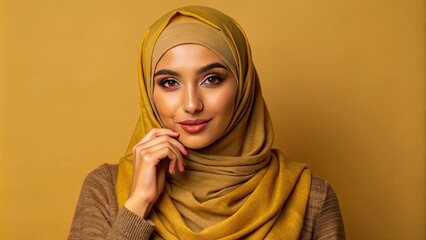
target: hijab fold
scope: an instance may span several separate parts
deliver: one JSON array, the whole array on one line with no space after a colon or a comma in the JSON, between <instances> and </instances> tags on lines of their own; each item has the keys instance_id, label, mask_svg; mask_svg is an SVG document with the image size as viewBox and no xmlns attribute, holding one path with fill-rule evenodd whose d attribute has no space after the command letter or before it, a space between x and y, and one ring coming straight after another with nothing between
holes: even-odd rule
<instances>
[{"instance_id":1,"label":"hijab fold","mask_svg":"<svg viewBox=\"0 0 426 240\"><path fill-rule=\"evenodd\" d=\"M163 54L169 49L180 44L192 43L202 45L213 51L227 63L237 80L238 89L233 117L221 138L203 149L191 150L189 155L185 157L186 165L185 172L167 176L166 186L151 211L149 217L157 226L153 238L179 239L298 239L302 228L305 211L309 195L311 176L309 171L304 164L291 162L277 149L272 149L273 137L272 123L261 92L259 80L251 56L251 50L244 32L236 22L228 16L212 8L196 6L190 6L171 11L161 18L146 31L141 47L139 75L139 83L141 94L141 103L140 116L125 156L120 160L116 190L119 207L123 206L128 197L132 181L133 167L132 147L152 128L165 127L158 118L152 100L153 69ZM184 29L190 26L198 26L208 34L202 34L198 31L192 33ZM185 42L174 41L181 32L185 32ZM214 35L218 41L208 41L204 39Z\"/></svg>"}]
</instances>

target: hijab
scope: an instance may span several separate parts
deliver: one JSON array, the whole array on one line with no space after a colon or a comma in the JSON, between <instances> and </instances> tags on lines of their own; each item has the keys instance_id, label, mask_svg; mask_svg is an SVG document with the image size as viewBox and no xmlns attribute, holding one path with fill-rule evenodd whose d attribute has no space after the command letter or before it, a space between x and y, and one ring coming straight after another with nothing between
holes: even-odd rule
<instances>
[{"instance_id":1,"label":"hijab","mask_svg":"<svg viewBox=\"0 0 426 240\"><path fill-rule=\"evenodd\" d=\"M220 139L202 149L192 150L185 158L186 165L184 173L167 176L165 188L153 207L148 218L157 226L153 238L178 239L298 239L301 231L310 189L311 175L305 164L291 162L287 160L282 152L272 147L274 137L271 120L263 98L257 73L253 63L249 43L242 29L233 19L219 11L208 7L190 6L171 11L154 23L145 33L140 50L139 81L141 95L140 115L125 156L120 159L116 189L119 207L123 206L128 197L132 181L133 167L132 149L150 129L164 127L159 118L152 99L153 87L153 73L156 65L166 51L175 46L182 44L197 44L207 47L224 60L236 78L237 84L237 92L234 113L230 122Z\"/></svg>"}]
</instances>

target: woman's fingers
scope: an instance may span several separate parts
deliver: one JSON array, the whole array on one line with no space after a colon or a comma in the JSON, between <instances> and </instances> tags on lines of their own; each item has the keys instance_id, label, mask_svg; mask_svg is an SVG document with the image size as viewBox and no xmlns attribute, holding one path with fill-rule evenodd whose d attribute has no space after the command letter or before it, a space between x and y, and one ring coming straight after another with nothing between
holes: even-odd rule
<instances>
[{"instance_id":1,"label":"woman's fingers","mask_svg":"<svg viewBox=\"0 0 426 240\"><path fill-rule=\"evenodd\" d=\"M187 155L188 153L188 152L182 143L181 144L178 140L167 135L161 135L159 136L154 138L150 140L140 144L135 145L135 148L148 148L152 146L156 145L163 142L168 142L170 143L180 151L183 155Z\"/></svg>"},{"instance_id":2,"label":"woman's fingers","mask_svg":"<svg viewBox=\"0 0 426 240\"><path fill-rule=\"evenodd\" d=\"M156 146L157 149L150 148L148 152L144 152L142 157L138 163L135 163L133 176L132 187L132 192L146 200L150 202L155 200L156 198L161 192L164 186L165 170L167 169L167 165L165 159L169 159L169 170L171 174L174 174L176 169L175 165L178 160L179 156L178 157L179 152L175 149L166 143L161 146Z\"/></svg>"},{"instance_id":3,"label":"woman's fingers","mask_svg":"<svg viewBox=\"0 0 426 240\"><path fill-rule=\"evenodd\" d=\"M138 162L140 157L150 152L155 151L164 146L164 143L168 143L171 147L171 151L174 151L179 158L175 161L171 161L169 167L169 172L173 174L176 170L176 168L181 172L183 172L185 167L185 161L182 155L186 155L189 153L181 142L174 138L179 136L178 133L169 129L157 129L153 128L138 144L136 144L133 148L134 161Z\"/></svg>"},{"instance_id":4,"label":"woman's fingers","mask_svg":"<svg viewBox=\"0 0 426 240\"><path fill-rule=\"evenodd\" d=\"M175 145L179 150L182 154L186 155L189 153L188 152L184 146L177 140L176 139L179 135L179 133L169 129L164 129L152 128L133 148L133 153L134 157L136 154L136 150L140 150L137 148L143 148L151 146L158 143L158 142L165 141L169 141Z\"/></svg>"},{"instance_id":5,"label":"woman's fingers","mask_svg":"<svg viewBox=\"0 0 426 240\"><path fill-rule=\"evenodd\" d=\"M189 151L175 138L179 137L179 133L169 129L151 129L133 148L133 177L131 191L128 199L125 204L127 208L142 217L146 217L154 203L163 190L165 183L165 175L167 171L174 175L177 170L184 172L184 160L183 155L187 155Z\"/></svg>"},{"instance_id":6,"label":"woman's fingers","mask_svg":"<svg viewBox=\"0 0 426 240\"><path fill-rule=\"evenodd\" d=\"M167 159L170 161L169 166L169 173L174 174L177 167L180 172L184 172L183 164L184 160L182 155L180 151L176 149L176 147L171 143L167 141L163 141L148 147L144 148L138 148L141 150L137 150L137 161L149 162L150 163L157 166L161 160Z\"/></svg>"},{"instance_id":7,"label":"woman's fingers","mask_svg":"<svg viewBox=\"0 0 426 240\"><path fill-rule=\"evenodd\" d=\"M144 143L159 136L166 135L170 136L171 137L178 137L179 135L179 133L175 131L165 128L153 128L144 136L138 144L140 143Z\"/></svg>"}]
</instances>

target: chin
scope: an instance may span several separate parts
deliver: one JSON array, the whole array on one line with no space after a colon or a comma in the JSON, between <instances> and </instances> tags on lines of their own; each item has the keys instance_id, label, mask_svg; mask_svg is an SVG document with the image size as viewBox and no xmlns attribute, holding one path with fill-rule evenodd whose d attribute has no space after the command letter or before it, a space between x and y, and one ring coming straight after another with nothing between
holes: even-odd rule
<instances>
[{"instance_id":1,"label":"chin","mask_svg":"<svg viewBox=\"0 0 426 240\"><path fill-rule=\"evenodd\" d=\"M183 142L183 144L186 148L196 150L201 149L208 146L208 144L204 144L199 142L188 142L190 143Z\"/></svg>"},{"instance_id":2,"label":"chin","mask_svg":"<svg viewBox=\"0 0 426 240\"><path fill-rule=\"evenodd\" d=\"M212 143L204 140L206 139L193 138L195 139L184 139L180 140L181 142L186 148L193 149L195 150L204 148L210 145Z\"/></svg>"}]
</instances>

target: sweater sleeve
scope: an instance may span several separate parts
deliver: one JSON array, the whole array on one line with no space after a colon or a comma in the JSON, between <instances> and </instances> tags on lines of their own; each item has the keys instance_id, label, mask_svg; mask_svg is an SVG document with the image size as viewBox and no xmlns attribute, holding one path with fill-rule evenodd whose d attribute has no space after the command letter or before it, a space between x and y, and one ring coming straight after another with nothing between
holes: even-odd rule
<instances>
[{"instance_id":1,"label":"sweater sleeve","mask_svg":"<svg viewBox=\"0 0 426 240\"><path fill-rule=\"evenodd\" d=\"M313 239L320 240L345 240L345 235L343 221L341 214L337 197L331 186L330 186L326 180L325 185L323 189L324 193L323 195L324 197L321 202L320 207L317 218L315 222L314 230Z\"/></svg>"},{"instance_id":2,"label":"sweater sleeve","mask_svg":"<svg viewBox=\"0 0 426 240\"><path fill-rule=\"evenodd\" d=\"M94 239L115 239L119 240L148 239L154 230L153 224L149 222L123 207L119 211L115 194L115 186L113 177L110 170L111 166L105 164L96 169L87 176L83 184L77 205L70 233L68 239Z\"/></svg>"}]
</instances>

